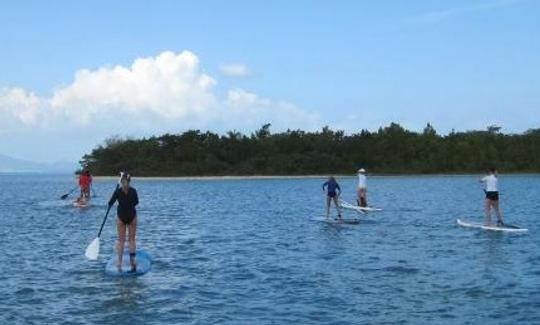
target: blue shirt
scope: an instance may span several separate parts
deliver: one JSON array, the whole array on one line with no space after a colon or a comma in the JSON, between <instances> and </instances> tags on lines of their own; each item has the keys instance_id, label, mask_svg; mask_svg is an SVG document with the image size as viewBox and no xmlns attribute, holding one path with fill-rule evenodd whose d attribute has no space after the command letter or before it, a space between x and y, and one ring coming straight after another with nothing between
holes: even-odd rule
<instances>
[{"instance_id":1,"label":"blue shirt","mask_svg":"<svg viewBox=\"0 0 540 325\"><path fill-rule=\"evenodd\" d=\"M339 189L337 190L341 191L339 184L334 180L329 180L323 184L323 191L327 186L327 192L330 193L336 193L336 189Z\"/></svg>"}]
</instances>

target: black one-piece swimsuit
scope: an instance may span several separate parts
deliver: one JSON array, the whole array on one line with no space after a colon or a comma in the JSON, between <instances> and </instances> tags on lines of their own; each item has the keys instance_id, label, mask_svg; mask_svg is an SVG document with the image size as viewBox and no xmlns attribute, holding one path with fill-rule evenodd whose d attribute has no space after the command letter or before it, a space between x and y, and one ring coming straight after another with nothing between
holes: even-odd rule
<instances>
[{"instance_id":1,"label":"black one-piece swimsuit","mask_svg":"<svg viewBox=\"0 0 540 325\"><path fill-rule=\"evenodd\" d=\"M135 188L129 187L127 194L120 188L115 191L109 202L110 206L111 205L118 201L118 205L117 210L118 217L125 225L129 225L133 220L136 216L136 211L135 206L139 203L138 198L137 192Z\"/></svg>"}]
</instances>

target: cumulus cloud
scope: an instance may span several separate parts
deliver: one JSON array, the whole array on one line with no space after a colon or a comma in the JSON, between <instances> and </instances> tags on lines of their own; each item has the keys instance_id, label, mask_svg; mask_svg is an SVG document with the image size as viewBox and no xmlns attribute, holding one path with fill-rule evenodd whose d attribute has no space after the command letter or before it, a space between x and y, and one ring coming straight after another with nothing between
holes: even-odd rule
<instances>
[{"instance_id":1,"label":"cumulus cloud","mask_svg":"<svg viewBox=\"0 0 540 325\"><path fill-rule=\"evenodd\" d=\"M0 90L0 126L2 130L27 128L92 130L96 132L102 132L104 137L117 133L128 132L132 134L153 132L153 133L177 131L193 128L225 130L229 128L242 129L255 128L268 121L277 127L308 128L317 123L318 116L289 103L267 99L242 89L231 89L225 98L218 98L216 89L217 81L201 71L199 59L195 54L189 51L178 53L167 51L154 57L138 58L129 66L104 67L94 70L83 69L76 72L72 83L54 90L51 96L41 97L23 88L8 88ZM229 74L239 76L247 73L247 67L240 65L230 65L227 70Z\"/></svg>"},{"instance_id":2,"label":"cumulus cloud","mask_svg":"<svg viewBox=\"0 0 540 325\"><path fill-rule=\"evenodd\" d=\"M215 104L216 99L212 93L212 89L216 82L213 78L199 71L199 60L193 53L186 51L179 54L171 52L164 52L154 58L144 58L135 60L129 68L118 66L111 68L102 68L95 71L81 70L76 73L74 82L70 85L56 91L49 103L54 110L61 111L79 123L88 123L94 115L111 111L121 111L126 114L139 112L149 112L165 118L176 119L182 118L194 113L203 112Z\"/></svg>"},{"instance_id":3,"label":"cumulus cloud","mask_svg":"<svg viewBox=\"0 0 540 325\"><path fill-rule=\"evenodd\" d=\"M5 88L0 90L0 131L6 132L18 124L18 122L28 126L35 126L43 122L46 113L42 108L46 106L43 100L34 94L21 88Z\"/></svg>"},{"instance_id":4,"label":"cumulus cloud","mask_svg":"<svg viewBox=\"0 0 540 325\"><path fill-rule=\"evenodd\" d=\"M249 76L250 72L247 66L243 64L235 63L231 64L223 64L219 66L219 70L222 75L229 77L244 77Z\"/></svg>"}]
</instances>

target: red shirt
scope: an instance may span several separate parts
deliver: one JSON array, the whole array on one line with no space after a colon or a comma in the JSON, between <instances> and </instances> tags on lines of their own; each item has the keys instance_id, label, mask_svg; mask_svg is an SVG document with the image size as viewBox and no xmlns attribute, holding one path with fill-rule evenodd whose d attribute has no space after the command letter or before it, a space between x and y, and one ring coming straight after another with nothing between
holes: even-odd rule
<instances>
[{"instance_id":1,"label":"red shirt","mask_svg":"<svg viewBox=\"0 0 540 325\"><path fill-rule=\"evenodd\" d=\"M84 188L88 188L90 184L90 177L89 177L85 175L80 175L79 180L79 185Z\"/></svg>"}]
</instances>

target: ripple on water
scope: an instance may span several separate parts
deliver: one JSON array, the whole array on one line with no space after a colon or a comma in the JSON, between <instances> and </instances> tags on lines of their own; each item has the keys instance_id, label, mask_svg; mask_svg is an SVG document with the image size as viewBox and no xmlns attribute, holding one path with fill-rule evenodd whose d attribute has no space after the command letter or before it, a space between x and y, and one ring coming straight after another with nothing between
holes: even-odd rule
<instances>
[{"instance_id":1,"label":"ripple on water","mask_svg":"<svg viewBox=\"0 0 540 325\"><path fill-rule=\"evenodd\" d=\"M482 195L472 177L374 178L370 180L370 200L385 211L366 215L348 214L363 219L359 225L331 224L313 221L314 217L323 215L324 204L320 196L320 179L279 180L177 181L135 181L140 197L138 244L153 255L153 270L145 276L127 279L106 277L103 267L113 252L115 241L114 217L110 217L103 231L100 259L91 263L83 258L84 249L95 236L105 212L106 200L115 184L108 181L97 181L95 190L99 195L90 209L73 209L70 201L53 200L72 185L71 177L31 176L32 185L44 191L23 191L30 183L26 176L0 176L0 215L2 219L0 250L0 324L52 323L57 324L160 324L183 323L205 324L238 323L276 324L289 323L314 324L477 324L481 323L540 324L540 292L538 285L540 262L537 216L538 176L500 178L508 200L503 201L507 219L529 228L530 234L517 236L462 229L454 225L457 217L482 218ZM341 179L346 199L354 198L354 179ZM396 193L407 193L406 199ZM29 193L24 198L16 194Z\"/></svg>"}]
</instances>

